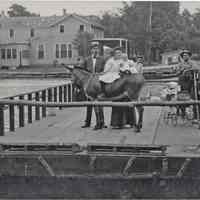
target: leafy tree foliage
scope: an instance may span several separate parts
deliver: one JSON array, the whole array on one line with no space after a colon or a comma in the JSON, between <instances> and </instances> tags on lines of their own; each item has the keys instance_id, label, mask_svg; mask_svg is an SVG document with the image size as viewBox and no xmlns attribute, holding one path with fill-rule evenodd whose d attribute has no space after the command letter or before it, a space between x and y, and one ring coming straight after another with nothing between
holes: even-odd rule
<instances>
[{"instance_id":1,"label":"leafy tree foliage","mask_svg":"<svg viewBox=\"0 0 200 200\"><path fill-rule=\"evenodd\" d=\"M132 41L136 52L143 53L146 58L148 57L148 51L149 45L151 48L151 60L157 60L162 52L169 50L175 50L183 48L188 48L192 51L196 53L200 53L200 8L192 15L186 8L181 14L179 11L179 2L160 2L156 1L154 2L144 1L142 2L125 2L122 9L120 9L118 14L114 14L106 13L102 16L102 21L101 21L105 28L105 37L125 37Z\"/></svg>"},{"instance_id":2,"label":"leafy tree foliage","mask_svg":"<svg viewBox=\"0 0 200 200\"><path fill-rule=\"evenodd\" d=\"M79 57L80 56L81 56L85 57L89 55L89 41L93 39L94 35L93 37L93 34L87 32L83 32L79 31L75 38L73 42L74 48L78 50Z\"/></svg>"},{"instance_id":3,"label":"leafy tree foliage","mask_svg":"<svg viewBox=\"0 0 200 200\"><path fill-rule=\"evenodd\" d=\"M36 14L34 13L32 13L28 11L27 10L27 9L21 5L17 4L12 4L7 13L8 13L9 17L13 17L24 16L40 16Z\"/></svg>"}]
</instances>

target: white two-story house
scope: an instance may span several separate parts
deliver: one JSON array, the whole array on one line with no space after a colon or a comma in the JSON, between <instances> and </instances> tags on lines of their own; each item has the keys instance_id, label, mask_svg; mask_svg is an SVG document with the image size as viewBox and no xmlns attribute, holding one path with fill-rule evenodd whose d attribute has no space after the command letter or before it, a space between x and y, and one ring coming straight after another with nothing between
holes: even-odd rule
<instances>
[{"instance_id":1,"label":"white two-story house","mask_svg":"<svg viewBox=\"0 0 200 200\"><path fill-rule=\"evenodd\" d=\"M86 31L94 34L94 37L99 38L104 38L104 30L102 26L95 19L95 17L89 16L80 16L76 14L67 14L64 12L62 16L36 17L14 17L10 18L3 15L0 19L0 67L5 66L17 67L20 66L52 65L56 62L57 63L67 63L65 64L73 63L77 59L78 53L77 48L73 47L73 42L77 35L78 31Z\"/></svg>"}]
</instances>

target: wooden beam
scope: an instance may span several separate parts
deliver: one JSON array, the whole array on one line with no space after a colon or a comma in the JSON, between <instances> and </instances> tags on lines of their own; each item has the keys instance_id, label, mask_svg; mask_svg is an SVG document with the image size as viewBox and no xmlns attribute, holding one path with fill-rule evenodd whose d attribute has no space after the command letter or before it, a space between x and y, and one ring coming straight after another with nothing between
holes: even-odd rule
<instances>
[{"instance_id":1,"label":"wooden beam","mask_svg":"<svg viewBox=\"0 0 200 200\"><path fill-rule=\"evenodd\" d=\"M136 157L135 156L131 156L128 160L123 170L123 174L126 175L128 175L128 171L136 159Z\"/></svg>"},{"instance_id":2,"label":"wooden beam","mask_svg":"<svg viewBox=\"0 0 200 200\"><path fill-rule=\"evenodd\" d=\"M53 170L49 164L44 158L43 156L39 156L38 159L39 161L46 170L51 176L55 176L55 174Z\"/></svg>"},{"instance_id":3,"label":"wooden beam","mask_svg":"<svg viewBox=\"0 0 200 200\"><path fill-rule=\"evenodd\" d=\"M179 178L181 178L184 174L188 166L192 160L191 158L186 158L182 165L181 166L181 167L178 172L176 176Z\"/></svg>"}]
</instances>

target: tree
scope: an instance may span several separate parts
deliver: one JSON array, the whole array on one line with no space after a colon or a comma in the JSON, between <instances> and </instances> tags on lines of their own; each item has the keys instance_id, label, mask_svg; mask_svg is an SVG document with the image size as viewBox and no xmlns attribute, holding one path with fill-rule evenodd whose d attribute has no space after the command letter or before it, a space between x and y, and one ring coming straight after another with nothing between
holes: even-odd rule
<instances>
[{"instance_id":1,"label":"tree","mask_svg":"<svg viewBox=\"0 0 200 200\"><path fill-rule=\"evenodd\" d=\"M40 16L34 13L32 13L28 11L27 10L26 8L18 4L12 4L11 8L10 6L8 11L9 12L7 12L10 18L11 17L26 16Z\"/></svg>"},{"instance_id":2,"label":"tree","mask_svg":"<svg viewBox=\"0 0 200 200\"><path fill-rule=\"evenodd\" d=\"M125 37L130 40L132 40L134 45L135 51L144 54L145 58L149 58L149 49L151 49L153 53L158 50L161 52L167 49L176 49L180 43L181 34L177 28L176 20L178 20L179 12L179 2L157 2L141 1L136 2L132 2L124 3L119 15L111 15L107 13L102 17L102 23L105 28L105 32L112 36L113 32L116 35L120 37Z\"/></svg>"},{"instance_id":3,"label":"tree","mask_svg":"<svg viewBox=\"0 0 200 200\"><path fill-rule=\"evenodd\" d=\"M89 41L93 39L94 37L94 35L90 33L86 32L83 32L79 31L77 35L76 36L76 37L73 42L74 48L78 50L79 57L80 56L81 56L85 57L89 55Z\"/></svg>"}]
</instances>

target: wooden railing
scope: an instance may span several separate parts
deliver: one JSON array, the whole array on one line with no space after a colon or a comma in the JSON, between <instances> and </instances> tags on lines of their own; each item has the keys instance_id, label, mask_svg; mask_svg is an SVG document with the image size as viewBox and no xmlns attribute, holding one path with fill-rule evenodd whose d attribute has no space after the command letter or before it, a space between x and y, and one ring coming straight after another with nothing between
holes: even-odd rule
<instances>
[{"instance_id":1,"label":"wooden railing","mask_svg":"<svg viewBox=\"0 0 200 200\"><path fill-rule=\"evenodd\" d=\"M41 106L37 104L35 105L27 105L22 103L16 104L15 105L10 103L1 103L0 106L0 136L4 135L5 131L5 121L8 125L8 131L14 131L18 127L23 127L27 124L31 123L35 120L39 120L47 116L47 106ZM1 99L1 101L21 102L24 101L32 102L34 101L39 103L52 102L56 103L71 102L73 101L73 87L71 83L67 83L67 84L60 85L46 88L44 89L33 91L27 93L23 93L18 95L11 96ZM7 115L7 119L5 119L6 117ZM58 108L61 109L61 107Z\"/></svg>"},{"instance_id":2,"label":"wooden railing","mask_svg":"<svg viewBox=\"0 0 200 200\"><path fill-rule=\"evenodd\" d=\"M72 92L73 88L71 84L64 85L48 88L43 90L35 91L31 93L27 93L19 95L20 96L11 97L8 99L0 99L0 136L4 136L4 122L5 124L4 115L4 110L6 106L9 108L9 131L15 131L15 107L19 107L19 127L24 127L25 123L25 114L24 110L26 106L28 111L27 113L28 117L27 119L27 123L32 123L33 119L32 114L33 116L33 106L35 109L35 120L40 120L41 117L46 117L46 109L49 107L54 107L60 109L70 107L84 107L89 105L96 106L111 107L115 106L120 107L148 106L157 106L161 107L166 106L178 106L182 105L186 106L193 105L200 105L200 101L190 100L192 101L175 101L171 102L167 101L157 101L151 102L153 101L121 102L99 102L95 101L91 102L85 101L87 102L72 102ZM33 102L33 93L35 97ZM17 100L14 98L18 98ZM41 101L39 101L41 97Z\"/></svg>"}]
</instances>

